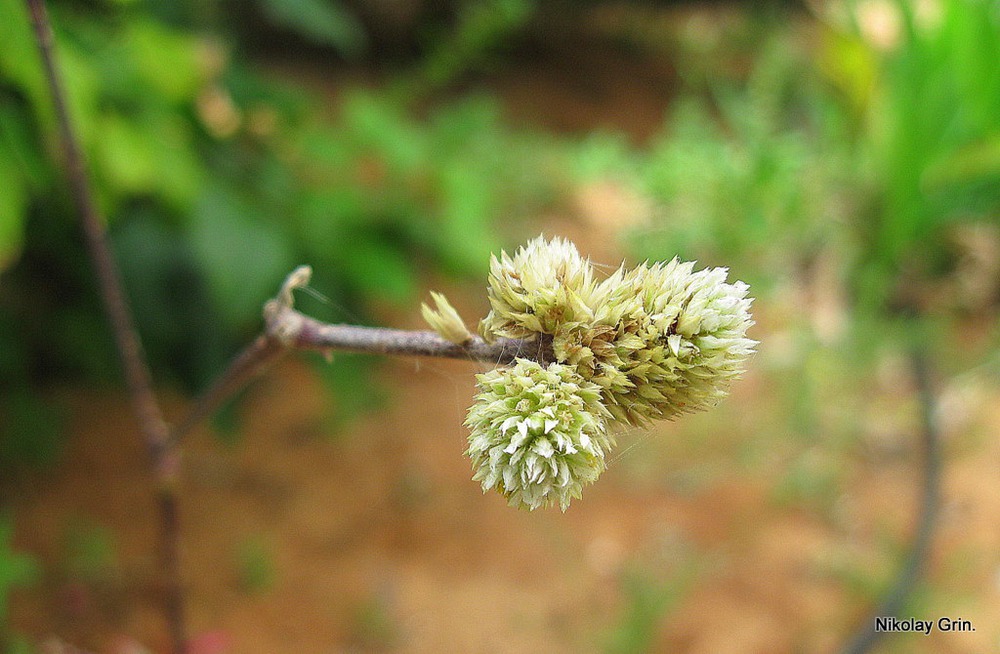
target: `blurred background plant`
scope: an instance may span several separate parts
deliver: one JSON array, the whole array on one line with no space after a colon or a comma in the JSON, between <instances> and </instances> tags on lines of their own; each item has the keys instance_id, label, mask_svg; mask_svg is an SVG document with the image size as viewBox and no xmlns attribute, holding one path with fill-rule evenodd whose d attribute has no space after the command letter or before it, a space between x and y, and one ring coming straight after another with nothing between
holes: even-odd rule
<instances>
[{"instance_id":1,"label":"blurred background plant","mask_svg":"<svg viewBox=\"0 0 1000 654\"><path fill-rule=\"evenodd\" d=\"M258 327L261 302L294 264L308 260L318 270L314 283L331 301L317 310L328 319L364 322L375 305L405 306L415 301L419 271L435 268L453 274L481 273L497 243L496 217L530 214L554 193L544 140L503 126L495 102L470 96L431 110L420 120L407 110L413 95L337 87L335 109L301 87L258 72L244 58L256 31L241 42L224 33L235 8L214 3L180 8L173 3L98 4L55 2L53 12L73 110L153 369L163 380L190 390L200 387ZM15 0L5 0L0 50L1 111L0 172L6 181L0 200L0 262L3 272L0 385L8 392L10 422L46 414L30 387L57 379L108 379L114 364L111 346L68 210L53 152L55 127L25 9ZM246 7L265 36L279 30L343 56L357 56L365 41L352 12L336 3L269 0ZM436 38L429 75L440 83L461 71L455 61L480 58L508 17L493 27L482 16L460 13L455 41ZM334 364L327 372L343 410L364 403L355 398L365 366Z\"/></svg>"},{"instance_id":2,"label":"blurred background plant","mask_svg":"<svg viewBox=\"0 0 1000 654\"><path fill-rule=\"evenodd\" d=\"M23 651L28 645L23 637L10 633L7 620L11 592L16 588L26 586L36 582L40 575L39 565L34 556L12 549L13 521L9 515L0 515L0 645L4 645L5 651Z\"/></svg>"},{"instance_id":3,"label":"blurred background plant","mask_svg":"<svg viewBox=\"0 0 1000 654\"><path fill-rule=\"evenodd\" d=\"M804 510L844 529L844 496L857 467L898 461L915 426L901 354L914 339L932 356L949 398L997 372L1000 271L1000 4L991 0L816 2L664 9L670 3L548 2L501 0L396 3L353 0L257 0L251 3L101 2L60 0L50 3L73 111L153 370L161 383L192 393L259 329L259 307L294 264L309 263L328 304L302 298L305 310L325 320L366 323L387 315L414 315L427 278L451 277L482 286L490 253L538 234L538 216L566 217L620 241L631 259L696 259L705 266L728 266L755 289L762 343L749 384L754 400L673 425L661 456L623 458L636 483L690 495L715 483L734 449L744 475L766 481L768 500L786 510ZM28 474L59 459L62 411L45 389L64 382L110 384L116 362L56 162L54 126L27 17L18 0L0 0L0 474ZM522 120L490 83L564 48L560 72L586 98L610 102L585 64L590 53L624 52L648 68L667 66L663 119L630 134L612 120ZM659 618L685 594L628 581L612 651L656 650ZM328 384L336 423L377 405L370 360L340 355L318 372ZM819 566L869 604L892 571L889 564L867 571L835 557ZM276 585L270 551L248 545L236 553L241 583L251 590ZM879 522L876 549L892 561L903 548L906 532ZM619 208L604 216L602 201Z\"/></svg>"}]
</instances>

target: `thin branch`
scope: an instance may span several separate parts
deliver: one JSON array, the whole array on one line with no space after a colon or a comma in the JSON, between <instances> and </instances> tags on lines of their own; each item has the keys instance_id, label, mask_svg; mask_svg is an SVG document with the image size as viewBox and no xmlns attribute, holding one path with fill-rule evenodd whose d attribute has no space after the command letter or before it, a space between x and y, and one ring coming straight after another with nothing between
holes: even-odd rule
<instances>
[{"instance_id":1,"label":"thin branch","mask_svg":"<svg viewBox=\"0 0 1000 654\"><path fill-rule=\"evenodd\" d=\"M908 555L890 587L875 610L858 629L844 649L844 654L863 654L870 651L885 633L876 629L876 617L895 617L900 615L906 601L920 577L926 564L940 503L941 461L939 428L936 419L936 400L930 377L929 364L924 353L915 346L909 355L920 402L922 431L921 436L921 448L923 452L923 471L917 529Z\"/></svg>"},{"instance_id":2,"label":"thin branch","mask_svg":"<svg viewBox=\"0 0 1000 654\"><path fill-rule=\"evenodd\" d=\"M297 349L316 350L327 352L336 350L371 354L450 358L498 364L508 364L519 358L526 358L538 361L554 361L550 340L536 340L500 339L492 343L485 342L482 338L474 336L464 343L456 344L446 340L432 331L405 330L323 323L290 309L283 309L275 319L277 322L296 324L297 330L289 345Z\"/></svg>"},{"instance_id":3,"label":"thin branch","mask_svg":"<svg viewBox=\"0 0 1000 654\"><path fill-rule=\"evenodd\" d=\"M78 139L72 126L54 52L54 39L44 0L25 0L30 12L55 113L73 201L80 218L89 256L94 266L104 310L111 326L123 369L128 395L142 434L150 460L159 484L161 543L166 590L166 616L174 653L181 654L185 648L185 630L178 558L179 532L177 525L176 482L178 469L176 453L171 450L168 430L153 390L152 381L123 291L101 218L98 214Z\"/></svg>"},{"instance_id":4,"label":"thin branch","mask_svg":"<svg viewBox=\"0 0 1000 654\"><path fill-rule=\"evenodd\" d=\"M171 433L172 442L179 442L197 425L290 350L313 350L329 354L336 350L369 354L453 358L501 365L511 363L518 358L527 358L543 362L555 360L550 338L523 340L502 338L490 344L475 335L463 344L455 344L430 331L415 331L323 323L293 309L293 290L307 286L312 270L307 266L300 266L287 277L276 297L264 305L265 332L235 358L227 368L197 400L187 415L179 421Z\"/></svg>"},{"instance_id":5,"label":"thin branch","mask_svg":"<svg viewBox=\"0 0 1000 654\"><path fill-rule=\"evenodd\" d=\"M101 298L115 338L131 403L146 440L146 445L154 464L159 463L160 453L167 444L167 427L152 389L151 377L145 362L142 349L121 285L119 276L107 240L102 220L97 211L81 150L68 113L66 100L53 52L53 35L43 0L27 0L41 52L45 72L57 119L73 202L80 217L89 254L95 269ZM163 474L172 475L174 471L164 469Z\"/></svg>"},{"instance_id":6,"label":"thin branch","mask_svg":"<svg viewBox=\"0 0 1000 654\"><path fill-rule=\"evenodd\" d=\"M268 335L292 348L329 352L337 350L371 354L453 358L500 364L512 363L516 358L527 358L542 362L555 361L550 338L522 340L505 338L489 343L474 335L460 345L447 340L432 331L404 330L324 323L294 311L292 290L307 286L311 275L311 267L301 265L287 277L277 297L264 305L264 316Z\"/></svg>"},{"instance_id":7,"label":"thin branch","mask_svg":"<svg viewBox=\"0 0 1000 654\"><path fill-rule=\"evenodd\" d=\"M178 443L198 424L213 414L216 410L288 352L288 348L275 338L262 334L233 360L226 369L203 394L198 397L187 415L171 431L171 440Z\"/></svg>"}]
</instances>

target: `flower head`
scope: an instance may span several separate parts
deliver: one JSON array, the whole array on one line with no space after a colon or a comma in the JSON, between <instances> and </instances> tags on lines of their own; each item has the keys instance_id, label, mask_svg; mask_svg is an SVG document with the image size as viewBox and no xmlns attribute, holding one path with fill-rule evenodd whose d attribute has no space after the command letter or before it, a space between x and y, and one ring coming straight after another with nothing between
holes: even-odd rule
<instances>
[{"instance_id":1,"label":"flower head","mask_svg":"<svg viewBox=\"0 0 1000 654\"><path fill-rule=\"evenodd\" d=\"M481 482L484 490L495 489L508 498L509 505L531 509L558 504L565 511L572 497L580 498L583 486L595 481L605 466L605 456L614 443L605 425L610 416L602 401L600 387L581 378L572 367L555 363L544 366L531 360L519 359L513 367L497 369L477 376L479 392L465 422L470 429L468 453L476 470L473 479Z\"/></svg>"},{"instance_id":2,"label":"flower head","mask_svg":"<svg viewBox=\"0 0 1000 654\"><path fill-rule=\"evenodd\" d=\"M643 424L709 408L723 397L757 344L745 335L752 323L747 284L728 281L725 267L695 271L693 262L646 263L628 271L624 267L597 283L591 266L567 240L538 238L517 250L512 258L505 253L491 260L488 292L492 310L479 326L485 339L549 337L556 362L546 366L520 358L513 368L498 369L477 378L480 390L465 422L471 429L468 452L477 470L473 478L505 495L511 504L532 509L557 503L563 508L603 471L605 456L614 443L608 430L615 426Z\"/></svg>"},{"instance_id":3,"label":"flower head","mask_svg":"<svg viewBox=\"0 0 1000 654\"><path fill-rule=\"evenodd\" d=\"M488 285L488 295L492 309L480 326L481 333L488 341L500 336L512 338L527 338L541 333L553 334L562 326L592 319L590 296L596 290L591 266L568 240L557 238L548 241L540 236L510 255L502 251L500 258L492 257Z\"/></svg>"},{"instance_id":4,"label":"flower head","mask_svg":"<svg viewBox=\"0 0 1000 654\"><path fill-rule=\"evenodd\" d=\"M606 405L617 420L629 424L642 424L654 419L666 419L711 407L727 394L730 382L740 374L756 343L745 335L752 323L747 285L741 282L727 283L725 267L693 271L694 263L675 259L668 263L644 264L630 271L620 270L600 283L595 295L598 301L595 324L555 336L554 349L558 358L575 364L583 377L602 387Z\"/></svg>"}]
</instances>

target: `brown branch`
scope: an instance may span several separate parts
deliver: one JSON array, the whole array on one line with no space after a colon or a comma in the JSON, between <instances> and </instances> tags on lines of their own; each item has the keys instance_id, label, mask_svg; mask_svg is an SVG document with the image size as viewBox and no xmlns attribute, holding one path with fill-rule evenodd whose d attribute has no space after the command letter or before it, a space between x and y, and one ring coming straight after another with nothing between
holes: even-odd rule
<instances>
[{"instance_id":1,"label":"brown branch","mask_svg":"<svg viewBox=\"0 0 1000 654\"><path fill-rule=\"evenodd\" d=\"M177 455L171 449L167 426L153 390L152 381L123 291L101 218L98 213L80 147L68 113L67 104L54 54L54 39L44 0L26 0L30 12L47 82L54 108L73 202L80 218L88 252L96 273L99 291L120 357L129 398L140 427L148 454L159 484L160 503L161 543L166 590L166 613L174 653L181 654L185 648L185 631L178 559L178 540L176 495Z\"/></svg>"},{"instance_id":2,"label":"brown branch","mask_svg":"<svg viewBox=\"0 0 1000 654\"><path fill-rule=\"evenodd\" d=\"M189 412L174 428L171 433L171 441L178 442L183 438L198 424L210 416L221 406L254 379L260 375L287 352L288 348L278 340L263 333L255 339L253 343L240 353L204 393L198 397Z\"/></svg>"},{"instance_id":3,"label":"brown branch","mask_svg":"<svg viewBox=\"0 0 1000 654\"><path fill-rule=\"evenodd\" d=\"M474 336L464 343L458 344L447 341L433 331L417 331L323 323L288 308L283 310L273 319L277 325L295 325L294 337L288 341L289 346L299 349L329 352L336 350L371 354L450 358L498 364L510 364L518 358L525 358L543 362L554 361L550 340L536 340L500 339L492 343L487 343L481 338Z\"/></svg>"},{"instance_id":4,"label":"brown branch","mask_svg":"<svg viewBox=\"0 0 1000 654\"><path fill-rule=\"evenodd\" d=\"M152 390L151 376L145 364L142 349L123 293L118 274L107 240L102 220L97 211L80 148L68 114L66 102L53 54L53 37L44 2L40 0L28 0L57 119L73 201L81 220L88 250L94 266L101 298L112 329L120 358L130 399L146 440L147 448L154 463L159 461L159 453L166 445L166 425Z\"/></svg>"},{"instance_id":5,"label":"brown branch","mask_svg":"<svg viewBox=\"0 0 1000 654\"><path fill-rule=\"evenodd\" d=\"M300 266L288 276L277 297L264 305L264 316L268 336L289 348L324 351L328 353L337 350L371 354L453 358L508 365L518 358L527 358L542 362L555 361L550 338L524 340L501 338L491 344L474 335L461 344L452 343L431 331L418 331L324 323L293 310L292 290L308 285L312 270L307 266Z\"/></svg>"},{"instance_id":6,"label":"brown branch","mask_svg":"<svg viewBox=\"0 0 1000 654\"><path fill-rule=\"evenodd\" d=\"M518 358L527 358L543 362L555 361L550 338L523 340L502 338L490 344L475 335L463 344L453 344L431 331L416 331L322 323L293 309L293 291L308 284L311 273L310 267L303 266L290 273L276 297L264 305L265 332L233 360L227 368L197 400L187 415L177 423L171 434L172 441L178 442L229 399L290 350L313 350L329 354L336 350L369 354L453 358L501 365L511 363Z\"/></svg>"}]
</instances>

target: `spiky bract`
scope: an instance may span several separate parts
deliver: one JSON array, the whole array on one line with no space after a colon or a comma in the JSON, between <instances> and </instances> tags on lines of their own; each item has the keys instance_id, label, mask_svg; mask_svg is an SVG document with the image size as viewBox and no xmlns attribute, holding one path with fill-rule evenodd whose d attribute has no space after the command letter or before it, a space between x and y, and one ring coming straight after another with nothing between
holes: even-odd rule
<instances>
[{"instance_id":1,"label":"spiky bract","mask_svg":"<svg viewBox=\"0 0 1000 654\"><path fill-rule=\"evenodd\" d=\"M632 425L710 408L727 393L730 381L740 374L756 343L745 335L752 323L747 285L741 282L726 283L727 269L721 268L693 271L694 263L674 261L644 265L628 271L621 269L600 283L595 293L595 321L589 325L557 330L552 343L557 359L575 365L583 377L601 386L607 407L618 420Z\"/></svg>"},{"instance_id":2,"label":"spiky bract","mask_svg":"<svg viewBox=\"0 0 1000 654\"><path fill-rule=\"evenodd\" d=\"M567 240L558 238L547 241L540 236L519 249L511 256L502 251L499 258L492 256L488 284L488 295L492 310L480 324L480 332L486 340L491 341L497 337L526 338L539 334L553 334L564 325L590 321L593 317L591 296L595 288L592 269L589 261L582 258L573 244Z\"/></svg>"},{"instance_id":3,"label":"spiky bract","mask_svg":"<svg viewBox=\"0 0 1000 654\"><path fill-rule=\"evenodd\" d=\"M519 359L513 367L497 369L477 376L479 392L465 422L470 429L468 453L476 470L473 479L481 482L484 490L495 489L508 498L509 505L531 509L558 504L564 511L572 498L579 498L583 487L595 481L605 466L605 456L615 442L607 429L607 421L611 416L603 405L600 387L581 378L573 367L555 363L544 366L531 360Z\"/></svg>"},{"instance_id":4,"label":"spiky bract","mask_svg":"<svg viewBox=\"0 0 1000 654\"><path fill-rule=\"evenodd\" d=\"M606 407L620 423L638 425L711 407L728 392L730 381L743 371L743 365L757 343L745 336L752 323L747 285L741 282L727 283L725 267L695 271L693 262L646 263L628 271L624 267L597 283L591 266L567 240L538 238L518 249L512 257L504 253L492 259L488 291L492 309L479 328L487 341L500 336L525 339L542 334L551 336L556 361L574 366L583 378L600 386Z\"/></svg>"}]
</instances>

